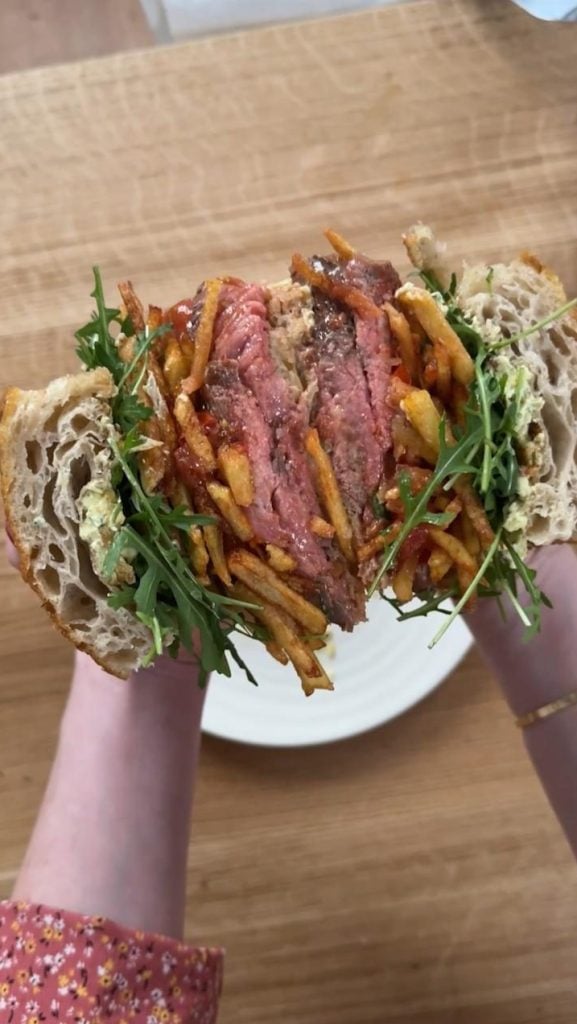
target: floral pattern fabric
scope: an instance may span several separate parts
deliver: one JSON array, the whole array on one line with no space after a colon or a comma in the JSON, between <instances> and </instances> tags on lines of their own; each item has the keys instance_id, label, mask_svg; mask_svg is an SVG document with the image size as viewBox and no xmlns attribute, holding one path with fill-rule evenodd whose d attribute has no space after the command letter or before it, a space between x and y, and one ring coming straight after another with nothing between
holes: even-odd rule
<instances>
[{"instance_id":1,"label":"floral pattern fabric","mask_svg":"<svg viewBox=\"0 0 577 1024\"><path fill-rule=\"evenodd\" d=\"M101 917L88 917L21 902L0 902L0 1021L4 1024L49 1024L60 1022L73 1024L215 1024L222 973L222 953L218 950L191 947L170 938L127 929Z\"/></svg>"}]
</instances>

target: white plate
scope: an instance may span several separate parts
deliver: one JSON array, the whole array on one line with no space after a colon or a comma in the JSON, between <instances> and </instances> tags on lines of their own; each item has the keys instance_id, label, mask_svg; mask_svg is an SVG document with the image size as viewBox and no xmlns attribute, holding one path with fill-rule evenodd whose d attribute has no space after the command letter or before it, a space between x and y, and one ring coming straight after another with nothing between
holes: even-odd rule
<instances>
[{"instance_id":1,"label":"white plate","mask_svg":"<svg viewBox=\"0 0 577 1024\"><path fill-rule=\"evenodd\" d=\"M349 635L334 626L331 630L332 650L320 656L335 685L334 692L316 691L309 699L304 696L294 670L280 665L270 657L260 644L243 637L236 641L239 650L259 681L258 689L251 685L241 671L234 665L231 679L218 675L211 680L203 721L203 731L222 738L269 747L296 747L325 743L356 735L393 719L430 693L453 669L471 646L471 635L462 620L455 621L438 645L429 651L427 646L445 617L438 613L400 623L396 621L394 609L377 597L369 604L369 619Z\"/></svg>"}]
</instances>

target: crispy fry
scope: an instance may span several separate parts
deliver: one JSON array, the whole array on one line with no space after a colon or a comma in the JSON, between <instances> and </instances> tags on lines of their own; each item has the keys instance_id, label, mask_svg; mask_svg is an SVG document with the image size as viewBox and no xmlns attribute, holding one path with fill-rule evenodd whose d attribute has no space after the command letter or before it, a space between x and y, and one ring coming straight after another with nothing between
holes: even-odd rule
<instances>
[{"instance_id":1,"label":"crispy fry","mask_svg":"<svg viewBox=\"0 0 577 1024\"><path fill-rule=\"evenodd\" d=\"M218 310L218 303L223 281L219 279L211 279L205 283L205 290L203 308L194 339L194 351L190 375L183 382L182 387L185 392L190 394L202 387L204 380L205 369L208 362L212 345L215 322Z\"/></svg>"},{"instance_id":2,"label":"crispy fry","mask_svg":"<svg viewBox=\"0 0 577 1024\"><path fill-rule=\"evenodd\" d=\"M399 460L405 456L412 458L419 458L434 466L438 457L435 450L429 446L412 426L401 416L395 416L392 425L393 447L395 459Z\"/></svg>"},{"instance_id":3,"label":"crispy fry","mask_svg":"<svg viewBox=\"0 0 577 1024\"><path fill-rule=\"evenodd\" d=\"M285 610L275 605L264 602L259 594L244 584L235 583L231 591L235 597L259 606L253 613L256 618L265 625L274 642L287 654L303 683L303 689L312 693L315 688L333 688L311 650L307 648L305 641L299 634L295 621Z\"/></svg>"},{"instance_id":4,"label":"crispy fry","mask_svg":"<svg viewBox=\"0 0 577 1024\"><path fill-rule=\"evenodd\" d=\"M331 246L340 258L351 259L355 256L355 251L352 247L342 236L332 229L329 228L324 231L324 234Z\"/></svg>"},{"instance_id":5,"label":"crispy fry","mask_svg":"<svg viewBox=\"0 0 577 1024\"><path fill-rule=\"evenodd\" d=\"M201 469L208 474L213 472L216 468L216 461L211 444L201 426L191 400L187 395L181 392L177 397L174 404L174 415L182 430L184 437L189 448L196 458Z\"/></svg>"},{"instance_id":6,"label":"crispy fry","mask_svg":"<svg viewBox=\"0 0 577 1024\"><path fill-rule=\"evenodd\" d=\"M469 395L468 388L456 381L453 381L451 392L450 403L453 414L454 421L462 428L465 424L465 408L467 404Z\"/></svg>"},{"instance_id":7,"label":"crispy fry","mask_svg":"<svg viewBox=\"0 0 577 1024\"><path fill-rule=\"evenodd\" d=\"M413 595L413 581L419 558L419 552L415 552L402 561L399 567L395 573L392 582L392 588L398 600L404 603L409 601Z\"/></svg>"},{"instance_id":8,"label":"crispy fry","mask_svg":"<svg viewBox=\"0 0 577 1024\"><path fill-rule=\"evenodd\" d=\"M450 402L451 392L451 368L448 350L444 342L440 339L433 339L433 345L437 370L436 381L436 389L441 399L445 405Z\"/></svg>"},{"instance_id":9,"label":"crispy fry","mask_svg":"<svg viewBox=\"0 0 577 1024\"><path fill-rule=\"evenodd\" d=\"M335 534L335 527L330 523L321 517L314 515L310 521L310 528L312 532L321 537L331 539Z\"/></svg>"},{"instance_id":10,"label":"crispy fry","mask_svg":"<svg viewBox=\"0 0 577 1024\"><path fill-rule=\"evenodd\" d=\"M448 554L457 567L461 566L474 574L476 570L476 563L474 559L467 550L462 541L447 531L431 526L429 529L430 536L434 543Z\"/></svg>"},{"instance_id":11,"label":"crispy fry","mask_svg":"<svg viewBox=\"0 0 577 1024\"><path fill-rule=\"evenodd\" d=\"M134 291L133 284L129 281L125 281L118 284L118 289L133 327L136 332L144 330L145 325L144 310L141 302Z\"/></svg>"},{"instance_id":12,"label":"crispy fry","mask_svg":"<svg viewBox=\"0 0 577 1024\"><path fill-rule=\"evenodd\" d=\"M398 310L389 302L385 302L383 306L388 318L391 331L397 343L402 363L408 373L411 383L418 383L419 353L412 334L410 326L404 314Z\"/></svg>"},{"instance_id":13,"label":"crispy fry","mask_svg":"<svg viewBox=\"0 0 577 1024\"><path fill-rule=\"evenodd\" d=\"M481 550L481 545L479 536L475 529L469 516L466 510L464 510L459 520L461 525L464 543L467 549L472 556L477 559Z\"/></svg>"},{"instance_id":14,"label":"crispy fry","mask_svg":"<svg viewBox=\"0 0 577 1024\"><path fill-rule=\"evenodd\" d=\"M459 589L463 594L470 585L473 579L476 570L477 564L475 559L473 559L474 569L458 562L456 564L456 570ZM462 517L451 526L451 531L460 543L464 545L464 535L462 525ZM472 608L476 600L476 595L472 595L467 602L467 607Z\"/></svg>"},{"instance_id":15,"label":"crispy fry","mask_svg":"<svg viewBox=\"0 0 577 1024\"><path fill-rule=\"evenodd\" d=\"M149 305L146 322L147 326L150 331L156 330L162 324L162 308L153 305ZM161 342L161 339L157 340Z\"/></svg>"},{"instance_id":16,"label":"crispy fry","mask_svg":"<svg viewBox=\"0 0 577 1024\"><path fill-rule=\"evenodd\" d=\"M197 579L204 585L208 585L209 581L208 570L210 558L205 542L202 531L199 527L192 527L188 533L189 551L192 566Z\"/></svg>"},{"instance_id":17,"label":"crispy fry","mask_svg":"<svg viewBox=\"0 0 577 1024\"><path fill-rule=\"evenodd\" d=\"M164 357L163 371L168 387L173 398L176 398L181 389L182 382L190 372L191 365L178 340L174 337L170 337L167 342Z\"/></svg>"},{"instance_id":18,"label":"crispy fry","mask_svg":"<svg viewBox=\"0 0 577 1024\"><path fill-rule=\"evenodd\" d=\"M412 425L423 439L428 448L437 455L439 451L439 430L441 418L429 393L425 390L415 389L401 401L401 408Z\"/></svg>"},{"instance_id":19,"label":"crispy fry","mask_svg":"<svg viewBox=\"0 0 577 1024\"><path fill-rule=\"evenodd\" d=\"M239 444L223 445L219 450L217 457L218 468L231 490L235 500L240 507L249 507L254 499L254 489L249 458L245 450Z\"/></svg>"},{"instance_id":20,"label":"crispy fry","mask_svg":"<svg viewBox=\"0 0 577 1024\"><path fill-rule=\"evenodd\" d=\"M222 529L216 524L202 526L204 539L215 573L226 586L230 587L232 581L227 564L223 546Z\"/></svg>"},{"instance_id":21,"label":"crispy fry","mask_svg":"<svg viewBox=\"0 0 577 1024\"><path fill-rule=\"evenodd\" d=\"M446 347L453 375L458 381L466 386L470 384L474 376L474 363L455 331L448 323L441 310L430 293L423 289L417 287L411 283L406 283L396 294L396 299L404 309L411 309L427 335L433 342L440 339Z\"/></svg>"},{"instance_id":22,"label":"crispy fry","mask_svg":"<svg viewBox=\"0 0 577 1024\"><path fill-rule=\"evenodd\" d=\"M442 581L453 564L453 560L448 552L442 548L434 546L428 560L429 572L432 584L436 586Z\"/></svg>"},{"instance_id":23,"label":"crispy fry","mask_svg":"<svg viewBox=\"0 0 577 1024\"><path fill-rule=\"evenodd\" d=\"M382 314L378 306L360 290L341 282L336 281L321 271L313 268L301 254L294 254L291 263L291 271L294 276L303 280L310 285L317 288L334 300L342 303L361 315L373 318L379 318Z\"/></svg>"},{"instance_id":24,"label":"crispy fry","mask_svg":"<svg viewBox=\"0 0 577 1024\"><path fill-rule=\"evenodd\" d=\"M306 696L311 696L314 691L320 689L333 691L334 687L330 679L316 657L313 655L315 671L312 676L305 673L298 672L303 690Z\"/></svg>"},{"instance_id":25,"label":"crispy fry","mask_svg":"<svg viewBox=\"0 0 577 1024\"><path fill-rule=\"evenodd\" d=\"M137 456L142 485L145 491L150 494L156 491L166 474L169 466L169 452L173 449L167 446L168 428L164 429L157 415L152 415L140 424L141 433L153 444L145 450L139 452ZM126 365L130 364L135 354L135 337L123 338L118 350L120 357ZM148 408L152 408L153 403L144 386L144 382L141 382L138 391L139 401ZM131 382L134 375L130 374Z\"/></svg>"},{"instance_id":26,"label":"crispy fry","mask_svg":"<svg viewBox=\"0 0 577 1024\"><path fill-rule=\"evenodd\" d=\"M275 545L267 543L266 548L268 563L275 572L283 573L292 572L296 569L296 562L292 555Z\"/></svg>"},{"instance_id":27,"label":"crispy fry","mask_svg":"<svg viewBox=\"0 0 577 1024\"><path fill-rule=\"evenodd\" d=\"M494 533L483 507L470 482L466 477L459 477L454 484L454 489L462 501L468 517L479 537L481 543L481 547L486 550L494 540Z\"/></svg>"},{"instance_id":28,"label":"crispy fry","mask_svg":"<svg viewBox=\"0 0 577 1024\"><path fill-rule=\"evenodd\" d=\"M360 562L365 561L369 559L393 543L393 542L399 534L403 525L400 520L388 527L386 531L373 538L358 548L358 558Z\"/></svg>"},{"instance_id":29,"label":"crispy fry","mask_svg":"<svg viewBox=\"0 0 577 1024\"><path fill-rule=\"evenodd\" d=\"M320 499L329 520L333 526L340 549L349 563L354 563L355 559L353 540L352 527L341 496L330 458L322 447L318 433L315 428L308 428L305 437L305 448L316 468L316 481Z\"/></svg>"},{"instance_id":30,"label":"crispy fry","mask_svg":"<svg viewBox=\"0 0 577 1024\"><path fill-rule=\"evenodd\" d=\"M265 643L266 650L273 658L282 665L285 666L289 664L289 657L276 641L269 641Z\"/></svg>"},{"instance_id":31,"label":"crispy fry","mask_svg":"<svg viewBox=\"0 0 577 1024\"><path fill-rule=\"evenodd\" d=\"M156 416L152 416L141 424L142 433L151 441L160 443L138 453L138 462L142 486L146 493L151 494L156 491L164 478L168 467L168 455L163 440L160 424Z\"/></svg>"},{"instance_id":32,"label":"crispy fry","mask_svg":"<svg viewBox=\"0 0 577 1024\"><path fill-rule=\"evenodd\" d=\"M395 407L399 407L404 399L410 395L413 391L418 390L412 385L407 383L397 376L393 376L390 382L388 399L391 406Z\"/></svg>"},{"instance_id":33,"label":"crispy fry","mask_svg":"<svg viewBox=\"0 0 577 1024\"><path fill-rule=\"evenodd\" d=\"M324 633L327 627L327 620L323 613L279 578L272 569L253 554L245 550L237 550L230 555L228 563L231 573L266 600L282 608L297 621L312 633Z\"/></svg>"},{"instance_id":34,"label":"crispy fry","mask_svg":"<svg viewBox=\"0 0 577 1024\"><path fill-rule=\"evenodd\" d=\"M322 650L326 647L327 643L327 635L323 636L312 636L308 637L306 641L308 649L312 651Z\"/></svg>"},{"instance_id":35,"label":"crispy fry","mask_svg":"<svg viewBox=\"0 0 577 1024\"><path fill-rule=\"evenodd\" d=\"M226 486L215 481L207 482L207 491L223 517L228 523L237 537L244 542L250 541L253 536L253 530L244 512L234 499L230 489Z\"/></svg>"}]
</instances>

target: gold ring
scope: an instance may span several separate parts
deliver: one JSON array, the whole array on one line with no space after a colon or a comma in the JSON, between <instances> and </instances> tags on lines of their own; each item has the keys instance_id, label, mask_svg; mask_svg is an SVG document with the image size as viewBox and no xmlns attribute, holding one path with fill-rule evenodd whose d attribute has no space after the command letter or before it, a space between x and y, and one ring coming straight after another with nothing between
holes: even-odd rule
<instances>
[{"instance_id":1,"label":"gold ring","mask_svg":"<svg viewBox=\"0 0 577 1024\"><path fill-rule=\"evenodd\" d=\"M577 690L569 693L563 697L548 703L516 719L516 725L521 728L525 728L540 720L545 719L572 706L577 705Z\"/></svg>"}]
</instances>

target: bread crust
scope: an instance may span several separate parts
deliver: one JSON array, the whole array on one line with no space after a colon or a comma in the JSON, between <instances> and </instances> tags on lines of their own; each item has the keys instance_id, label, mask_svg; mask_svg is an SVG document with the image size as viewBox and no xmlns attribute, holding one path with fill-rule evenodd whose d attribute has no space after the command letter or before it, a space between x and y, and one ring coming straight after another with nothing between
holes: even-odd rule
<instances>
[{"instance_id":1,"label":"bread crust","mask_svg":"<svg viewBox=\"0 0 577 1024\"><path fill-rule=\"evenodd\" d=\"M25 537L16 512L16 507L22 483L18 470L15 445L15 427L21 411L26 403L44 401L49 389L32 392L12 387L6 391L0 423L0 488L5 511L6 526L18 555L19 570L23 579L38 596L44 608L58 631L78 649L86 653L107 672L117 677L126 679L137 666L137 658L134 664L120 667L113 654L109 657L103 657L93 643L79 637L78 632L69 625L58 611L34 572L32 550ZM115 394L115 385L109 372L104 367L61 378L49 385L54 391L60 389L67 402L80 402L89 396L109 400Z\"/></svg>"}]
</instances>

